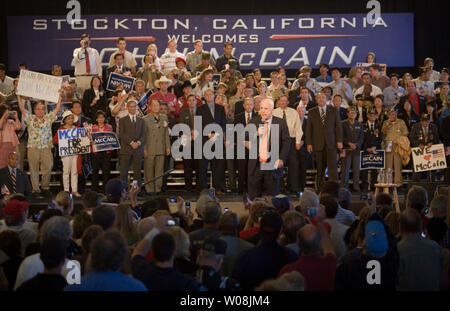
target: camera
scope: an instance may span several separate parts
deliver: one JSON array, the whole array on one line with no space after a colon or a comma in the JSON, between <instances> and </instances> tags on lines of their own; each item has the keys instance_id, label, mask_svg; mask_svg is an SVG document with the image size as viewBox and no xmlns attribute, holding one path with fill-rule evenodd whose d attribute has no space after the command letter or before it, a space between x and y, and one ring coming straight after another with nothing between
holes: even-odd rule
<instances>
[{"instance_id":1,"label":"camera","mask_svg":"<svg viewBox=\"0 0 450 311\"><path fill-rule=\"evenodd\" d=\"M167 226L179 226L180 222L179 218L177 217L173 218L171 218L167 220Z\"/></svg>"},{"instance_id":2,"label":"camera","mask_svg":"<svg viewBox=\"0 0 450 311\"><path fill-rule=\"evenodd\" d=\"M215 196L215 189L214 188L210 188L209 190L209 194L211 198L214 198Z\"/></svg>"},{"instance_id":3,"label":"camera","mask_svg":"<svg viewBox=\"0 0 450 311\"><path fill-rule=\"evenodd\" d=\"M175 203L176 202L176 198L171 198L169 199L170 203Z\"/></svg>"},{"instance_id":4,"label":"camera","mask_svg":"<svg viewBox=\"0 0 450 311\"><path fill-rule=\"evenodd\" d=\"M84 48L88 47L89 41L87 40L83 40L83 47L86 47Z\"/></svg>"},{"instance_id":5,"label":"camera","mask_svg":"<svg viewBox=\"0 0 450 311\"><path fill-rule=\"evenodd\" d=\"M15 111L9 111L9 118L15 119Z\"/></svg>"},{"instance_id":6,"label":"camera","mask_svg":"<svg viewBox=\"0 0 450 311\"><path fill-rule=\"evenodd\" d=\"M308 208L307 215L308 216L313 216L317 215L317 210L319 209L315 208L310 208L309 210Z\"/></svg>"},{"instance_id":7,"label":"camera","mask_svg":"<svg viewBox=\"0 0 450 311\"><path fill-rule=\"evenodd\" d=\"M177 74L175 74L173 75L174 79L178 80L179 79L179 75Z\"/></svg>"},{"instance_id":8,"label":"camera","mask_svg":"<svg viewBox=\"0 0 450 311\"><path fill-rule=\"evenodd\" d=\"M191 208L190 203L188 200L186 203L185 201L185 206L186 214L187 216L190 210L190 206Z\"/></svg>"},{"instance_id":9,"label":"camera","mask_svg":"<svg viewBox=\"0 0 450 311\"><path fill-rule=\"evenodd\" d=\"M225 213L229 212L229 208L225 207L224 210Z\"/></svg>"}]
</instances>

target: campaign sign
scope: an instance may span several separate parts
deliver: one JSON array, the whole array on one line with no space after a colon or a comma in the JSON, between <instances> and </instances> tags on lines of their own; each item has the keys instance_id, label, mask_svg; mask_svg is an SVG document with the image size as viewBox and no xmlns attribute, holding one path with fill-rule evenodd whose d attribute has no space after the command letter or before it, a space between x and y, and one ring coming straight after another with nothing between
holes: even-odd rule
<instances>
[{"instance_id":1,"label":"campaign sign","mask_svg":"<svg viewBox=\"0 0 450 311\"><path fill-rule=\"evenodd\" d=\"M447 167L444 149L444 144L436 144L429 147L425 147L423 150L419 147L412 148L413 166L414 172L418 172L429 171L433 170L444 169Z\"/></svg>"},{"instance_id":2,"label":"campaign sign","mask_svg":"<svg viewBox=\"0 0 450 311\"><path fill-rule=\"evenodd\" d=\"M138 103L138 106L141 111L143 114L144 116L147 112L148 108L148 99L153 92L150 89L140 100Z\"/></svg>"},{"instance_id":3,"label":"campaign sign","mask_svg":"<svg viewBox=\"0 0 450 311\"><path fill-rule=\"evenodd\" d=\"M370 152L362 151L360 153L360 168L361 170L372 169L384 169L385 167L385 151L383 150L376 150L375 154Z\"/></svg>"},{"instance_id":4,"label":"campaign sign","mask_svg":"<svg viewBox=\"0 0 450 311\"><path fill-rule=\"evenodd\" d=\"M65 111L70 110L71 110L72 106L72 102L62 102L61 105L60 110L57 115L57 119L60 121L62 120L62 116ZM49 113L53 111L56 107L57 104L55 103L47 103L46 108L47 106L47 113Z\"/></svg>"},{"instance_id":5,"label":"campaign sign","mask_svg":"<svg viewBox=\"0 0 450 311\"><path fill-rule=\"evenodd\" d=\"M99 152L112 150L116 149L120 149L120 145L119 140L115 132L92 132L91 135L92 140L93 144L93 152Z\"/></svg>"},{"instance_id":6,"label":"campaign sign","mask_svg":"<svg viewBox=\"0 0 450 311\"><path fill-rule=\"evenodd\" d=\"M122 85L125 91L128 93L133 90L134 82L135 82L135 78L126 76L112 72L109 76L106 90L111 91L115 91L117 87L117 86Z\"/></svg>"},{"instance_id":7,"label":"campaign sign","mask_svg":"<svg viewBox=\"0 0 450 311\"><path fill-rule=\"evenodd\" d=\"M215 92L217 89L217 87L221 80L221 74L214 74L212 79L214 87Z\"/></svg>"},{"instance_id":8,"label":"campaign sign","mask_svg":"<svg viewBox=\"0 0 450 311\"><path fill-rule=\"evenodd\" d=\"M32 71L25 70L21 70L20 74L19 81L17 88L17 94L46 101L53 102L57 102L59 98L59 90L61 89L62 81L62 77L57 77Z\"/></svg>"},{"instance_id":9,"label":"campaign sign","mask_svg":"<svg viewBox=\"0 0 450 311\"><path fill-rule=\"evenodd\" d=\"M59 150L59 154L61 157L74 155L81 154L85 154L90 153L90 149L89 128L83 128L62 129L58 130Z\"/></svg>"},{"instance_id":10,"label":"campaign sign","mask_svg":"<svg viewBox=\"0 0 450 311\"><path fill-rule=\"evenodd\" d=\"M369 68L372 63L365 63L357 62L356 65L356 67L362 68L361 69L363 73L368 72L369 72ZM386 73L386 64L376 64L380 66L381 73L382 72Z\"/></svg>"}]
</instances>

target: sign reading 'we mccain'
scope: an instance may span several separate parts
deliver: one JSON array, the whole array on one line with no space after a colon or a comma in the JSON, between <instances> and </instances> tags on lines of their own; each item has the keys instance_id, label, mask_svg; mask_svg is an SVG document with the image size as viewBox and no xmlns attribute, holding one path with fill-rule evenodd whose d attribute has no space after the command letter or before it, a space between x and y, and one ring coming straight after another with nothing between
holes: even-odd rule
<instances>
[{"instance_id":1,"label":"sign reading 'we mccain'","mask_svg":"<svg viewBox=\"0 0 450 311\"><path fill-rule=\"evenodd\" d=\"M412 148L413 166L414 172L419 172L443 169L447 167L444 149L444 144L436 144L429 147L425 147L423 150L419 147Z\"/></svg>"}]
</instances>

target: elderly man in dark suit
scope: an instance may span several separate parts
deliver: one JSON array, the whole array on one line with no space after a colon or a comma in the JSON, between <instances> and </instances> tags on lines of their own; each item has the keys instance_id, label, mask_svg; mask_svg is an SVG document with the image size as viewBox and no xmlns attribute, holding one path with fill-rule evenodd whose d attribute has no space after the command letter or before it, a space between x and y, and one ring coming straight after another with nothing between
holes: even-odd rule
<instances>
[{"instance_id":1,"label":"elderly man in dark suit","mask_svg":"<svg viewBox=\"0 0 450 311\"><path fill-rule=\"evenodd\" d=\"M342 126L339 112L335 107L326 105L327 97L323 92L319 92L316 97L317 107L312 108L308 113L308 119L306 133L306 137L307 151L310 153L314 152L317 165L317 178L316 187L319 189L325 181L325 168L328 167L328 172L329 180L337 180L337 149L342 149Z\"/></svg>"},{"instance_id":2,"label":"elderly man in dark suit","mask_svg":"<svg viewBox=\"0 0 450 311\"><path fill-rule=\"evenodd\" d=\"M0 170L0 187L6 186L10 194L20 193L26 196L31 196L32 192L31 185L28 176L21 170L17 166L18 160L18 156L16 152L13 152L8 155L8 165L1 169Z\"/></svg>"},{"instance_id":3,"label":"elderly man in dark suit","mask_svg":"<svg viewBox=\"0 0 450 311\"><path fill-rule=\"evenodd\" d=\"M196 112L196 116L200 116L202 119L202 131L208 124L216 124L220 126L222 130L222 133L212 133L207 136L202 136L202 133L199 133L203 140L203 145L209 140L214 140L219 139L223 145L224 140L223 136L225 132L226 118L225 110L223 106L215 103L214 90L208 89L204 91L205 104L198 107ZM203 158L201 164L201 178L202 188L208 188L207 175L208 164L211 162L212 179L212 185L216 190L216 194L223 194L224 184L223 186L224 166L225 162L224 157L220 158L213 157L211 160L206 159L205 154L203 154ZM214 146L212 151L215 151Z\"/></svg>"},{"instance_id":4,"label":"elderly man in dark suit","mask_svg":"<svg viewBox=\"0 0 450 311\"><path fill-rule=\"evenodd\" d=\"M251 139L246 132L246 147L250 150L248 165L248 197L252 200L264 193L273 196L278 194L280 181L283 176L283 168L287 160L291 143L291 139L286 121L272 115L274 108L274 102L270 99L265 99L261 101L259 113L260 117L258 116L252 118L251 123L256 126L257 132L256 146L252 145ZM271 135L275 125L278 126L278 136L272 139ZM278 150L272 150L272 140L278 142ZM263 164L270 165L273 161L276 164L270 169L265 169ZM257 157L253 158L251 152L252 148L256 148ZM271 158L274 153L275 158Z\"/></svg>"},{"instance_id":5,"label":"elderly man in dark suit","mask_svg":"<svg viewBox=\"0 0 450 311\"><path fill-rule=\"evenodd\" d=\"M119 119L119 138L121 147L120 152L120 179L128 186L128 170L130 161L132 159L134 175L133 180L141 184L142 181L141 172L142 159L144 155L144 145L146 141L146 128L144 120L137 115L136 112L137 103L134 99L127 102L128 115Z\"/></svg>"},{"instance_id":6,"label":"elderly man in dark suit","mask_svg":"<svg viewBox=\"0 0 450 311\"><path fill-rule=\"evenodd\" d=\"M343 132L343 142L345 151L345 155L343 162L341 185L346 188L348 188L349 171L351 166L353 177L353 190L359 193L360 189L359 183L360 177L360 153L362 145L364 141L364 125L355 120L356 116L356 109L351 106L348 110L348 119L342 122Z\"/></svg>"}]
</instances>

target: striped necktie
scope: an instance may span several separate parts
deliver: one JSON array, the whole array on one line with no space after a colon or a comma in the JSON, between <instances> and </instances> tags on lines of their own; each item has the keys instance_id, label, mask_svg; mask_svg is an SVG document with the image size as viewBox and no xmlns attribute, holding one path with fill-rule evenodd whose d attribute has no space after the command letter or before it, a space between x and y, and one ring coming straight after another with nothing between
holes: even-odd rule
<instances>
[{"instance_id":1,"label":"striped necktie","mask_svg":"<svg viewBox=\"0 0 450 311\"><path fill-rule=\"evenodd\" d=\"M322 123L323 126L325 123L325 118L326 116L324 108L323 107L319 109L321 110L320 114Z\"/></svg>"},{"instance_id":2,"label":"striped necktie","mask_svg":"<svg viewBox=\"0 0 450 311\"><path fill-rule=\"evenodd\" d=\"M12 187L12 193L16 193L16 173L14 167L11 171L11 175Z\"/></svg>"}]
</instances>

